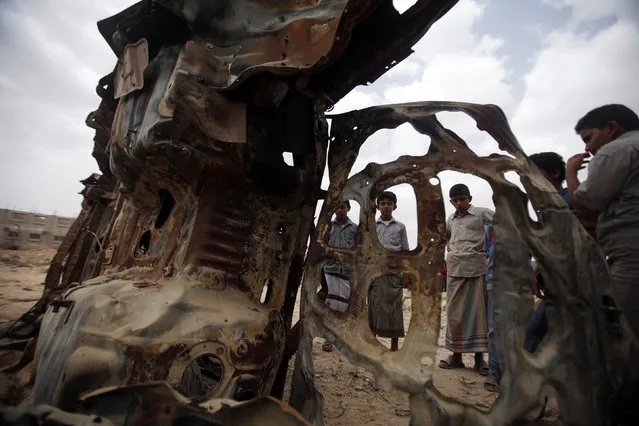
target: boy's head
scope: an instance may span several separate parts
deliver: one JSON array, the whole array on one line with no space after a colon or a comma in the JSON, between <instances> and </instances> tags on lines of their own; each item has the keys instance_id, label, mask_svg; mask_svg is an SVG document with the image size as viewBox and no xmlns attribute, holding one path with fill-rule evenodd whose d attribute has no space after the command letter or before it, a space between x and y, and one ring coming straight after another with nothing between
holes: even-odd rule
<instances>
[{"instance_id":1,"label":"boy's head","mask_svg":"<svg viewBox=\"0 0 639 426\"><path fill-rule=\"evenodd\" d=\"M343 222L344 220L345 222L348 217L348 213L351 208L350 203L347 199L346 201L342 201L338 206L335 212L336 218L338 222Z\"/></svg>"},{"instance_id":2,"label":"boy's head","mask_svg":"<svg viewBox=\"0 0 639 426\"><path fill-rule=\"evenodd\" d=\"M472 200L469 189L466 185L462 184L456 184L451 187L449 192L450 200L451 204L455 207L456 212L459 214L465 213L468 209Z\"/></svg>"},{"instance_id":3,"label":"boy's head","mask_svg":"<svg viewBox=\"0 0 639 426\"><path fill-rule=\"evenodd\" d=\"M554 152L543 152L534 154L529 157L546 178L548 180L557 188L561 188L562 185L565 179L566 169L566 164L561 156Z\"/></svg>"},{"instance_id":4,"label":"boy's head","mask_svg":"<svg viewBox=\"0 0 639 426\"><path fill-rule=\"evenodd\" d=\"M603 146L617 138L627 131L639 130L639 118L637 114L624 105L616 104L609 104L594 109L589 112L578 121L575 127L575 131L579 134L586 146L586 151L594 154Z\"/></svg>"},{"instance_id":5,"label":"boy's head","mask_svg":"<svg viewBox=\"0 0 639 426\"><path fill-rule=\"evenodd\" d=\"M382 218L386 219L390 219L392 217L392 213L397 207L397 199L396 195L392 192L388 191L384 191L378 195L377 200L377 207L381 214Z\"/></svg>"}]
</instances>

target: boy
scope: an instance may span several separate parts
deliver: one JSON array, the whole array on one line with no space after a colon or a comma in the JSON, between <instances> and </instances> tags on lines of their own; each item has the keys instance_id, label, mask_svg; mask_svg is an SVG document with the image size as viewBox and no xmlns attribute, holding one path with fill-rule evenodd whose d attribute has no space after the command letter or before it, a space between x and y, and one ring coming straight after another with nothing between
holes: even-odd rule
<instances>
[{"instance_id":1,"label":"boy","mask_svg":"<svg viewBox=\"0 0 639 426\"><path fill-rule=\"evenodd\" d=\"M561 156L554 152L541 152L529 156L530 160L534 163L548 181L554 186L566 203L570 206L570 202L568 193L568 189L563 186L566 176L566 164Z\"/></svg>"},{"instance_id":2,"label":"boy","mask_svg":"<svg viewBox=\"0 0 639 426\"><path fill-rule=\"evenodd\" d=\"M484 281L487 263L486 253L483 249L485 226L492 222L494 213L492 210L471 205L472 198L468 187L463 184L455 184L449 193L451 203L455 208L455 212L447 219L448 245L448 255L446 261L448 269L447 298L447 319L446 346L453 354L440 362L439 366L444 369L463 368L462 353L475 353L475 369L485 376L489 372L487 363L483 360L483 353L488 351L488 332L486 310L486 289Z\"/></svg>"},{"instance_id":3,"label":"boy","mask_svg":"<svg viewBox=\"0 0 639 426\"><path fill-rule=\"evenodd\" d=\"M574 208L581 214L580 210L590 211L598 214L596 231L597 241L607 258L612 282L616 295L616 301L623 311L635 336L639 338L639 243L639 178L639 118L637 114L624 105L612 104L599 107L589 112L577 122L575 129L585 144L586 152L574 155L567 162L566 177L569 195ZM584 167L584 161L592 155L588 169L588 179L581 183L578 178L578 171Z\"/></svg>"},{"instance_id":4,"label":"boy","mask_svg":"<svg viewBox=\"0 0 639 426\"><path fill-rule=\"evenodd\" d=\"M489 374L485 382L485 388L492 391L498 391L501 378L501 371L498 361L499 357L492 338L494 332L492 319L493 314L492 272L494 264L494 230L492 224L488 226L484 246L489 258L486 275L488 302L489 352ZM566 165L562 157L554 152L541 152L529 156L530 160L534 163L544 176L555 188L559 194L570 207L567 187L563 187L566 173ZM548 324L545 312L545 301L543 300L527 321L524 347L529 353L534 353L548 330ZM540 292L543 288L538 287L543 284L540 274L536 274L536 279L533 283L533 291L538 298L543 299L544 295Z\"/></svg>"},{"instance_id":5,"label":"boy","mask_svg":"<svg viewBox=\"0 0 639 426\"><path fill-rule=\"evenodd\" d=\"M402 274L392 273L375 278L371 283L368 293L368 302L369 324L374 334L381 337L391 338L391 351L398 351L398 337L404 337L403 312L402 306L403 300L403 285ZM376 231L381 244L390 251L408 251L409 247L405 225L393 218L392 213L397 207L397 197L393 192L385 191L377 197L377 207L381 214L376 223Z\"/></svg>"},{"instance_id":6,"label":"boy","mask_svg":"<svg viewBox=\"0 0 639 426\"><path fill-rule=\"evenodd\" d=\"M489 372L484 383L484 387L488 390L494 392L498 392L502 374L501 373L499 355L496 348L495 341L493 317L493 286L494 252L495 238L493 224L488 224L486 231L483 246L484 250L488 255L488 262L486 268L485 278L487 294L487 314L488 336L489 345L488 366Z\"/></svg>"},{"instance_id":7,"label":"boy","mask_svg":"<svg viewBox=\"0 0 639 426\"><path fill-rule=\"evenodd\" d=\"M553 185L570 209L570 201L568 191L563 185L566 174L566 165L563 159L559 154L552 152L543 152L534 154L529 157L546 178ZM547 317L545 313L545 300L543 300L527 321L524 347L529 353L534 353L548 331L548 324ZM540 274L536 274L533 284L533 291L538 298L544 299L543 289L543 281Z\"/></svg>"},{"instance_id":8,"label":"boy","mask_svg":"<svg viewBox=\"0 0 639 426\"><path fill-rule=\"evenodd\" d=\"M350 295L350 286L349 281L353 273L353 267L331 263L327 263L323 269L327 287L327 294L325 302L332 310L343 312L347 311ZM343 249L349 249L355 246L357 235L357 228L347 215L351 207L348 200L339 204L333 220L328 242L330 246ZM329 342L325 342L322 347L323 350L329 352L333 350L332 346Z\"/></svg>"}]
</instances>

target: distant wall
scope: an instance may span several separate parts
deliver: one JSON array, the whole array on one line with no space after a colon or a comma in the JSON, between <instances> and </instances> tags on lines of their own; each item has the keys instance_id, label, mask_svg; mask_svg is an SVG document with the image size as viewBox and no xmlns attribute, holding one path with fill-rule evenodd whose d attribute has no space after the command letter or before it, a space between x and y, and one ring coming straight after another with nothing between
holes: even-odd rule
<instances>
[{"instance_id":1,"label":"distant wall","mask_svg":"<svg viewBox=\"0 0 639 426\"><path fill-rule=\"evenodd\" d=\"M71 217L65 217L5 209L0 209L0 247L4 248L14 245L20 246L26 244L40 244L55 248L61 243L75 219Z\"/></svg>"}]
</instances>

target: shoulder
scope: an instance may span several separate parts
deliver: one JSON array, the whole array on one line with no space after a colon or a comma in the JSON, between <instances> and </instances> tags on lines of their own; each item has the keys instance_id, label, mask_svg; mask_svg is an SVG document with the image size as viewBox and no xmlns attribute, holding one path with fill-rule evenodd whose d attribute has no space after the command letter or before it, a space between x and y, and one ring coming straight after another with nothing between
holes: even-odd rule
<instances>
[{"instance_id":1,"label":"shoulder","mask_svg":"<svg viewBox=\"0 0 639 426\"><path fill-rule=\"evenodd\" d=\"M395 223L399 228L404 229L405 229L405 227L404 223L403 223L399 221L395 221Z\"/></svg>"},{"instance_id":2,"label":"shoulder","mask_svg":"<svg viewBox=\"0 0 639 426\"><path fill-rule=\"evenodd\" d=\"M606 156L610 157L625 156L630 152L639 150L639 131L630 131L613 141L600 148L595 156L594 155L593 162L599 156L603 157Z\"/></svg>"},{"instance_id":3,"label":"shoulder","mask_svg":"<svg viewBox=\"0 0 639 426\"><path fill-rule=\"evenodd\" d=\"M490 209L482 207L478 207L471 205L468 210L469 213L473 215L478 216L484 217L486 216L491 217L494 215L494 211Z\"/></svg>"},{"instance_id":4,"label":"shoulder","mask_svg":"<svg viewBox=\"0 0 639 426\"><path fill-rule=\"evenodd\" d=\"M494 211L491 209L483 207L478 207L483 214L487 214L492 215L494 214Z\"/></svg>"}]
</instances>

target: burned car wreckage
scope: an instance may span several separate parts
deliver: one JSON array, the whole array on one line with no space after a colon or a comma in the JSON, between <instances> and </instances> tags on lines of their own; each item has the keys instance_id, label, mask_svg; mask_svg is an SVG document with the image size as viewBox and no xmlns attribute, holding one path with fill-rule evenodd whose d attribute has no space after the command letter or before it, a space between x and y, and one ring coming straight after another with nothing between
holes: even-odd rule
<instances>
[{"instance_id":1,"label":"burned car wreckage","mask_svg":"<svg viewBox=\"0 0 639 426\"><path fill-rule=\"evenodd\" d=\"M35 381L29 407L2 411L4 420L62 424L105 423L196 421L211 424L323 424L321 395L313 385L312 337L326 337L351 361L372 371L379 383L408 393L412 425L514 424L537 404L543 391L552 388L557 397L562 423L574 425L617 425L638 376L637 345L615 304L604 259L600 249L525 155L498 106L435 102L376 106L331 117L330 133L325 112L354 87L372 82L411 53L411 48L456 0L418 0L402 15L389 0L227 0L215 1L145 0L97 24L118 59L114 72L101 79L96 90L103 100L85 123L95 131L93 154L102 172L85 180L83 209L51 263L41 301L6 333L3 349L19 348L23 354L5 372L35 368ZM496 243L495 283L500 346L507 349L502 393L488 413L443 397L431 383L439 330L445 230L444 199L436 175L444 169L471 173L488 181L494 191ZM390 353L368 328L365 299L370 281L384 271L402 271L413 281L411 327L400 351ZM378 243L374 223L374 199L381 190L405 182L415 189L418 212L418 247L408 254L390 253ZM362 143L380 128L392 129L409 122L431 145L425 156L404 156L388 164L373 164L349 176ZM511 278L531 275L528 259L532 252L554 298L548 313L553 324L539 354L522 352L523 324L532 310L525 281ZM331 311L316 295L322 266L333 259L355 267L349 310L343 313ZM478 158L454 132L443 127L435 116L443 110L466 113L495 140L502 153ZM362 239L352 251L332 248L326 244L332 212L344 198L359 202ZM290 403L300 414L282 404L286 373L296 352ZM508 170L518 172L526 193L503 177ZM294 328L293 311L301 284L301 318ZM319 187L326 166L331 183L327 192ZM540 221L531 220L526 210L529 199ZM316 227L314 213L320 199L325 200ZM283 152L291 152L294 165L284 163Z\"/></svg>"}]
</instances>

